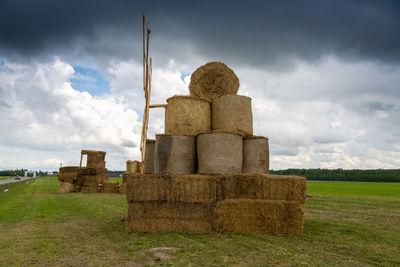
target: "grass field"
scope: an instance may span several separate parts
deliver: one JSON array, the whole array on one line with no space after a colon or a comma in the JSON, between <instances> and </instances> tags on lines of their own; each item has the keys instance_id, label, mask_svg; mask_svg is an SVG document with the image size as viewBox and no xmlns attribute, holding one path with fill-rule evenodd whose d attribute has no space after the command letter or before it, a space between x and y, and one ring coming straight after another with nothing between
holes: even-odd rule
<instances>
[{"instance_id":1,"label":"grass field","mask_svg":"<svg viewBox=\"0 0 400 267\"><path fill-rule=\"evenodd\" d=\"M12 179L16 177L14 176L0 176L0 180Z\"/></svg>"},{"instance_id":2,"label":"grass field","mask_svg":"<svg viewBox=\"0 0 400 267\"><path fill-rule=\"evenodd\" d=\"M303 235L241 234L191 234L169 233L127 233L123 221L127 207L124 195L114 194L83 194L79 193L61 194L57 192L58 181L54 178L40 178L23 185L14 186L7 192L0 192L0 266L60 265L111 266L144 266L148 265L199 266L306 266L310 265L329 266L335 265L348 266L367 266L371 265L388 266L400 265L400 183L309 182L309 197L305 206L305 226Z\"/></svg>"}]
</instances>

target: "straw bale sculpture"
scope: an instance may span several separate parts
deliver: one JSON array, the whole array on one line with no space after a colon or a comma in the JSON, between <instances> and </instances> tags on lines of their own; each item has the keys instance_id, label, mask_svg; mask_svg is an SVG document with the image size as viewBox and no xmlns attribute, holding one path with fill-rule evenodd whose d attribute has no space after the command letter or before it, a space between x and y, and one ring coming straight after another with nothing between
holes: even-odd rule
<instances>
[{"instance_id":1,"label":"straw bale sculpture","mask_svg":"<svg viewBox=\"0 0 400 267\"><path fill-rule=\"evenodd\" d=\"M80 167L76 166L60 167L58 176L58 180L61 181L59 188L60 193L78 192L93 193L101 192L108 193L119 193L119 183L112 183L108 181L107 169L105 167L106 164L105 159L106 152L102 151L86 150L81 150L81 158ZM87 162L86 167L82 167L82 159L83 155L87 155Z\"/></svg>"},{"instance_id":2,"label":"straw bale sculpture","mask_svg":"<svg viewBox=\"0 0 400 267\"><path fill-rule=\"evenodd\" d=\"M167 231L190 232L263 232L301 234L303 230L303 205L306 199L306 179L298 176L281 176L269 174L269 141L267 137L253 136L253 123L250 97L236 95L239 87L239 80L233 71L221 62L210 62L196 70L192 75L190 86L190 96L176 96L169 98L166 108L166 124L165 134L156 134L156 140L149 140L151 145L147 146L144 162L145 169L144 173L136 169L123 174L123 183L127 198L128 206L126 225L128 230L140 232Z\"/></svg>"}]
</instances>

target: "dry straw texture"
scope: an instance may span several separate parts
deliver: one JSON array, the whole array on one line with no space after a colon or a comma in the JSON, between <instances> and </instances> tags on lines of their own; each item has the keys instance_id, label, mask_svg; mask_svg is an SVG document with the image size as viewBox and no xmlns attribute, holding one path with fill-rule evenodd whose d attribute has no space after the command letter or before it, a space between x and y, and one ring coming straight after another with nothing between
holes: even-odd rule
<instances>
[{"instance_id":1,"label":"dry straw texture","mask_svg":"<svg viewBox=\"0 0 400 267\"><path fill-rule=\"evenodd\" d=\"M240 198L251 199L259 199L282 200L293 201L301 203L305 203L306 197L306 179L298 176L285 176L264 174L210 175L200 175L196 174L186 175L154 174L145 175L141 174L125 173L124 176L127 181L127 201L180 201L206 203L215 202L227 199L236 199Z\"/></svg>"},{"instance_id":2,"label":"dry straw texture","mask_svg":"<svg viewBox=\"0 0 400 267\"><path fill-rule=\"evenodd\" d=\"M119 193L119 187L120 187L118 182L110 182L106 183L102 185L102 189L101 192L106 193Z\"/></svg>"},{"instance_id":3,"label":"dry straw texture","mask_svg":"<svg viewBox=\"0 0 400 267\"><path fill-rule=\"evenodd\" d=\"M63 167L60 167L59 169L59 173L64 173L77 172L79 167L75 166L67 166Z\"/></svg>"},{"instance_id":4,"label":"dry straw texture","mask_svg":"<svg viewBox=\"0 0 400 267\"><path fill-rule=\"evenodd\" d=\"M192 136L174 135L156 135L156 140L154 156L154 173L160 173L187 174L194 173L196 168L196 137Z\"/></svg>"},{"instance_id":5,"label":"dry straw texture","mask_svg":"<svg viewBox=\"0 0 400 267\"><path fill-rule=\"evenodd\" d=\"M241 132L245 135L253 135L253 123L251 103L251 98L246 96L234 95L227 95L214 99L212 102L212 129L215 130L223 129L232 132Z\"/></svg>"},{"instance_id":6,"label":"dry straw texture","mask_svg":"<svg viewBox=\"0 0 400 267\"><path fill-rule=\"evenodd\" d=\"M59 187L58 190L61 193L67 193L72 192L74 191L74 187L72 183L66 182L62 182Z\"/></svg>"},{"instance_id":7,"label":"dry straw texture","mask_svg":"<svg viewBox=\"0 0 400 267\"><path fill-rule=\"evenodd\" d=\"M69 182L67 183L72 183L77 180L78 180L78 176L76 172L66 172L62 173L59 173L58 176L58 180L60 181Z\"/></svg>"},{"instance_id":8,"label":"dry straw texture","mask_svg":"<svg viewBox=\"0 0 400 267\"><path fill-rule=\"evenodd\" d=\"M154 173L154 160L155 144L155 140L151 139L147 139L146 142L145 154L144 167L144 173L145 173L149 174Z\"/></svg>"},{"instance_id":9,"label":"dry straw texture","mask_svg":"<svg viewBox=\"0 0 400 267\"><path fill-rule=\"evenodd\" d=\"M185 202L212 203L217 201L217 196L220 195L221 185L218 178L212 176L200 175L178 175L160 174L148 175L128 174L124 174L127 181L126 193L128 202L139 201L173 201L177 202L181 201Z\"/></svg>"},{"instance_id":10,"label":"dry straw texture","mask_svg":"<svg viewBox=\"0 0 400 267\"><path fill-rule=\"evenodd\" d=\"M236 199L234 200L227 200L217 203L214 212L214 227L217 232L248 232L252 233L257 232L270 232L278 234L283 234L287 233L294 234L301 234L303 231L303 211L300 203L296 202L269 200Z\"/></svg>"},{"instance_id":11,"label":"dry straw texture","mask_svg":"<svg viewBox=\"0 0 400 267\"><path fill-rule=\"evenodd\" d=\"M250 138L244 138L243 143L243 166L242 173L269 173L269 146L268 139L263 137L257 138L252 137Z\"/></svg>"},{"instance_id":12,"label":"dry straw texture","mask_svg":"<svg viewBox=\"0 0 400 267\"><path fill-rule=\"evenodd\" d=\"M168 104L166 109L165 118L165 133L168 134L185 135L189 135L193 136L198 134L200 132L207 131L211 129L211 106L210 102L204 99L196 97L190 96L175 96L167 99Z\"/></svg>"},{"instance_id":13,"label":"dry straw texture","mask_svg":"<svg viewBox=\"0 0 400 267\"><path fill-rule=\"evenodd\" d=\"M228 66L221 62L210 62L198 68L191 76L191 81L189 85L190 93L192 95L206 98L211 100L223 95L235 95L239 88L239 80L233 71Z\"/></svg>"},{"instance_id":14,"label":"dry straw texture","mask_svg":"<svg viewBox=\"0 0 400 267\"><path fill-rule=\"evenodd\" d=\"M95 193L99 192L99 190L98 186L82 186L81 191L83 193Z\"/></svg>"},{"instance_id":15,"label":"dry straw texture","mask_svg":"<svg viewBox=\"0 0 400 267\"><path fill-rule=\"evenodd\" d=\"M198 173L203 174L216 174L220 173L224 174L231 173L242 173L242 136L230 133L207 133L198 135L197 140L198 168Z\"/></svg>"},{"instance_id":16,"label":"dry straw texture","mask_svg":"<svg viewBox=\"0 0 400 267\"><path fill-rule=\"evenodd\" d=\"M145 202L132 202L129 204L126 225L129 230L137 232L168 232L172 231L179 232L213 232L212 220L214 204L180 202L152 201L147 201Z\"/></svg>"},{"instance_id":17,"label":"dry straw texture","mask_svg":"<svg viewBox=\"0 0 400 267\"><path fill-rule=\"evenodd\" d=\"M122 183L119 188L119 192L123 194L126 194L126 183Z\"/></svg>"},{"instance_id":18,"label":"dry straw texture","mask_svg":"<svg viewBox=\"0 0 400 267\"><path fill-rule=\"evenodd\" d=\"M78 170L78 176L85 175L92 175L107 174L107 169L102 167L91 168L89 167L80 167Z\"/></svg>"},{"instance_id":19,"label":"dry straw texture","mask_svg":"<svg viewBox=\"0 0 400 267\"><path fill-rule=\"evenodd\" d=\"M306 179L302 177L296 176L270 175L271 174L239 174L235 175L223 175L223 187L224 199L234 199L238 198L255 199L285 200L289 201L293 201L301 203L305 203L306 197L306 190L307 186Z\"/></svg>"},{"instance_id":20,"label":"dry straw texture","mask_svg":"<svg viewBox=\"0 0 400 267\"><path fill-rule=\"evenodd\" d=\"M126 172L139 173L139 161L135 160L133 161L129 160L127 161L126 162Z\"/></svg>"},{"instance_id":21,"label":"dry straw texture","mask_svg":"<svg viewBox=\"0 0 400 267\"><path fill-rule=\"evenodd\" d=\"M306 194L306 182L305 178L294 176L284 176L255 174L237 175L197 175L141 174L125 173L123 178L127 181L126 188L126 193L128 205L127 226L129 230L140 232L165 231L190 232L209 232L213 231L226 232L250 232L301 233L303 225L303 213L300 205L304 202Z\"/></svg>"}]
</instances>

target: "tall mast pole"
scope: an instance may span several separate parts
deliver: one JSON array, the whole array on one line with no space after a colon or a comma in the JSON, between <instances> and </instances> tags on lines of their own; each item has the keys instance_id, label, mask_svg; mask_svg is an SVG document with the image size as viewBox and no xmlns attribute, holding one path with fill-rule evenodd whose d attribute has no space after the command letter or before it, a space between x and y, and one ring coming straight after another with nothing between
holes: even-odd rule
<instances>
[{"instance_id":1,"label":"tall mast pole","mask_svg":"<svg viewBox=\"0 0 400 267\"><path fill-rule=\"evenodd\" d=\"M143 28L143 86L145 98L145 105L143 114L142 127L142 131L140 148L141 152L141 159L144 163L145 157L146 144L148 127L149 113L150 98L151 90L151 81L152 65L152 61L150 57L150 66L149 63L149 45L150 29L149 24L144 14L143 14L142 18Z\"/></svg>"}]
</instances>

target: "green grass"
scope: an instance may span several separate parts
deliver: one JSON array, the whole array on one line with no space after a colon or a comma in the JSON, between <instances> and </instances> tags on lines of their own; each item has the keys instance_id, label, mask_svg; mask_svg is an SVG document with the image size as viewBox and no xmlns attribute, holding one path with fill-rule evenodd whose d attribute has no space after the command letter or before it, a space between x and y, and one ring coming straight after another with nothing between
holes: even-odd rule
<instances>
[{"instance_id":1,"label":"green grass","mask_svg":"<svg viewBox=\"0 0 400 267\"><path fill-rule=\"evenodd\" d=\"M400 197L400 183L393 183L361 182L339 182L317 181L308 181L308 190L307 190L309 194L328 194L343 195L366 196L370 196L393 197Z\"/></svg>"},{"instance_id":2,"label":"green grass","mask_svg":"<svg viewBox=\"0 0 400 267\"><path fill-rule=\"evenodd\" d=\"M26 184L13 187L7 192L0 192L0 266L62 265L78 266L133 266L159 265L188 266L322 266L363 266L368 265L391 266L400 265L400 198L398 194L399 184L375 183L369 186L364 183L309 182L309 198L305 206L304 235L243 234L192 234L170 233L128 233L122 221L126 214L127 206L124 194L84 194L80 193L62 194L57 193L57 178L40 178Z\"/></svg>"},{"instance_id":3,"label":"green grass","mask_svg":"<svg viewBox=\"0 0 400 267\"><path fill-rule=\"evenodd\" d=\"M16 177L14 176L0 176L0 180L14 179Z\"/></svg>"}]
</instances>

